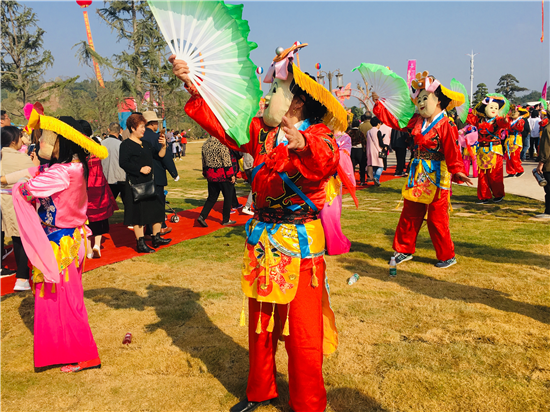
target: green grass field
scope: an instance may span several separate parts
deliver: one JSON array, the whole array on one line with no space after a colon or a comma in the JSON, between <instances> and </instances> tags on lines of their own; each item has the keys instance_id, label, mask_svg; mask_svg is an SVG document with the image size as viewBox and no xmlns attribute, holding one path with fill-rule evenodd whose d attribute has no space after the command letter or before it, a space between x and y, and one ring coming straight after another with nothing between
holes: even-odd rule
<instances>
[{"instance_id":1,"label":"green grass field","mask_svg":"<svg viewBox=\"0 0 550 412\"><path fill-rule=\"evenodd\" d=\"M357 211L350 197L345 195L342 228L352 242L352 252L342 256L327 257L328 274L340 341L339 349L325 360L324 369L330 412L354 411L546 411L550 402L550 352L549 224L531 219L534 214L543 212L542 202L509 195L501 205L475 205L475 189L453 186L451 229L459 264L440 271L432 265L437 261L426 228L421 229L414 259L399 266L397 278L389 278L387 264L398 216L402 178L357 192L361 204ZM1 378L2 411L226 411L245 394L248 364L247 328L237 326L243 299L239 280L244 239L244 227L223 228L207 236L183 242L153 254L102 267L84 274L85 302L102 361L102 369L67 375L54 368L35 372L33 366L33 324L34 296L28 292L2 297ZM206 195L206 183L201 174L200 144L188 144L188 156L177 164L182 180L168 185L168 199L177 210L202 206ZM289 411L285 345L280 345L277 356L280 396L274 404L257 410L261 412ZM124 347L122 340L126 332L133 333L133 344ZM345 282L355 272L361 277L352 287ZM245 195L246 185L240 184L239 191ZM123 219L118 211L112 222Z\"/></svg>"}]
</instances>

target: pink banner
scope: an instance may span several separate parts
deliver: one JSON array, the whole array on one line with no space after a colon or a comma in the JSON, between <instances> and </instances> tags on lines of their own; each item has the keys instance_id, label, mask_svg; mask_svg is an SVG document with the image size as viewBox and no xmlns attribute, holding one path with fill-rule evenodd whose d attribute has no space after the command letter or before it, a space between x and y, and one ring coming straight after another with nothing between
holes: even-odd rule
<instances>
[{"instance_id":1,"label":"pink banner","mask_svg":"<svg viewBox=\"0 0 550 412\"><path fill-rule=\"evenodd\" d=\"M545 101L547 97L547 82L545 82L542 92L542 97Z\"/></svg>"},{"instance_id":2,"label":"pink banner","mask_svg":"<svg viewBox=\"0 0 550 412\"><path fill-rule=\"evenodd\" d=\"M415 78L416 74L416 60L409 60L408 62L407 75L407 84L410 88L412 82Z\"/></svg>"}]
</instances>

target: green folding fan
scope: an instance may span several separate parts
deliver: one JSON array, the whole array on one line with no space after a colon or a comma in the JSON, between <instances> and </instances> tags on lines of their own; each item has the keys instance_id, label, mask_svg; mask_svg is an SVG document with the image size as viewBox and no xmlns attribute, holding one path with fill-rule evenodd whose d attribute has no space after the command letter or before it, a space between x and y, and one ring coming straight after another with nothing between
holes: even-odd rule
<instances>
[{"instance_id":1,"label":"green folding fan","mask_svg":"<svg viewBox=\"0 0 550 412\"><path fill-rule=\"evenodd\" d=\"M166 41L172 52L179 59L186 61L190 70L190 79L228 134L240 145L249 142L249 125L259 108L259 102L262 95L258 79L255 73L256 67L250 59L250 52L258 46L247 40L250 29L247 21L242 19L242 5L227 5L222 1L169 1L149 0L148 3Z\"/></svg>"}]
</instances>

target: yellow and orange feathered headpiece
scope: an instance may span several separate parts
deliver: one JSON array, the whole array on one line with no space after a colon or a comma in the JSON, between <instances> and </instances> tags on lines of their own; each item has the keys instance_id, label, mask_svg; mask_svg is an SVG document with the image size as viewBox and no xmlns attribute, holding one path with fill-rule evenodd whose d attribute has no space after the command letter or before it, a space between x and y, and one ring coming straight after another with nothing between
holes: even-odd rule
<instances>
[{"instance_id":1,"label":"yellow and orange feathered headpiece","mask_svg":"<svg viewBox=\"0 0 550 412\"><path fill-rule=\"evenodd\" d=\"M54 117L44 115L40 104L35 104L28 119L28 123L23 130L30 134L34 128L35 129L49 130L70 140L83 148L91 154L101 159L104 159L108 157L108 152L107 148L97 143L69 125Z\"/></svg>"},{"instance_id":2,"label":"yellow and orange feathered headpiece","mask_svg":"<svg viewBox=\"0 0 550 412\"><path fill-rule=\"evenodd\" d=\"M421 90L424 89L429 92L434 93L441 86L441 91L450 101L446 107L441 107L441 109L448 111L464 104L465 98L463 94L458 92L453 91L443 86L434 76L430 75L428 71L424 71L424 72L416 74L416 78L411 82L411 98L416 105L418 96Z\"/></svg>"}]
</instances>

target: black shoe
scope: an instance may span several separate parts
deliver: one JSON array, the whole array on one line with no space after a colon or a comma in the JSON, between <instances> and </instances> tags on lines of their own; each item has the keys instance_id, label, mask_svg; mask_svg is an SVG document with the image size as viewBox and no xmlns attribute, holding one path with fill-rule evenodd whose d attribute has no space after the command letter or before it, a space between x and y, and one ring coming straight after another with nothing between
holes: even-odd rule
<instances>
[{"instance_id":1,"label":"black shoe","mask_svg":"<svg viewBox=\"0 0 550 412\"><path fill-rule=\"evenodd\" d=\"M509 178L516 177L516 174L508 174L507 177Z\"/></svg>"},{"instance_id":2,"label":"black shoe","mask_svg":"<svg viewBox=\"0 0 550 412\"><path fill-rule=\"evenodd\" d=\"M494 203L498 203L502 201L504 197L495 197L493 200Z\"/></svg>"},{"instance_id":3,"label":"black shoe","mask_svg":"<svg viewBox=\"0 0 550 412\"><path fill-rule=\"evenodd\" d=\"M155 252L155 250L149 247L145 242L145 241L144 237L140 237L137 241L137 249L138 253L151 253Z\"/></svg>"},{"instance_id":4,"label":"black shoe","mask_svg":"<svg viewBox=\"0 0 550 412\"><path fill-rule=\"evenodd\" d=\"M258 407L267 405L271 403L271 400L268 400L260 402L255 402L249 401L246 399L231 407L230 412L251 412L257 409Z\"/></svg>"},{"instance_id":5,"label":"black shoe","mask_svg":"<svg viewBox=\"0 0 550 412\"><path fill-rule=\"evenodd\" d=\"M481 199L477 201L476 204L488 204L489 202L489 200L487 199Z\"/></svg>"},{"instance_id":6,"label":"black shoe","mask_svg":"<svg viewBox=\"0 0 550 412\"><path fill-rule=\"evenodd\" d=\"M225 226L227 225L231 225L236 224L236 221L232 220L228 220L230 221L224 222L221 224Z\"/></svg>"},{"instance_id":7,"label":"black shoe","mask_svg":"<svg viewBox=\"0 0 550 412\"><path fill-rule=\"evenodd\" d=\"M413 255L412 254L408 254L395 252L394 255L396 264L399 264L406 261L413 259Z\"/></svg>"},{"instance_id":8,"label":"black shoe","mask_svg":"<svg viewBox=\"0 0 550 412\"><path fill-rule=\"evenodd\" d=\"M204 227L208 227L208 225L205 221L205 219L201 216L200 215L197 219L197 221L200 225Z\"/></svg>"},{"instance_id":9,"label":"black shoe","mask_svg":"<svg viewBox=\"0 0 550 412\"><path fill-rule=\"evenodd\" d=\"M157 233L156 235L152 237L152 244L153 248L157 248L161 246L166 245L170 243L172 239L165 239L160 237L160 233Z\"/></svg>"},{"instance_id":10,"label":"black shoe","mask_svg":"<svg viewBox=\"0 0 550 412\"><path fill-rule=\"evenodd\" d=\"M519 172L521 173L518 173L514 176L518 177L520 177L525 173L523 172Z\"/></svg>"}]
</instances>

